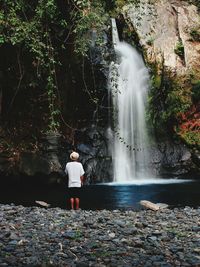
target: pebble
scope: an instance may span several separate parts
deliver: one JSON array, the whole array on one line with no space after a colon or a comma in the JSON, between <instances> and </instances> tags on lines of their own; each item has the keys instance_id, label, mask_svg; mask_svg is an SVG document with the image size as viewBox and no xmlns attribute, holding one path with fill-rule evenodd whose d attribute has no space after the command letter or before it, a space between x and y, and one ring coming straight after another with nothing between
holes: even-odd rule
<instances>
[{"instance_id":1,"label":"pebble","mask_svg":"<svg viewBox=\"0 0 200 267\"><path fill-rule=\"evenodd\" d=\"M27 266L50 267L56 266L63 267L67 266L72 267L90 266L95 267L115 266L123 267L128 266L146 267L156 266L160 267L183 266L200 266L200 208L194 209L190 207L160 210L156 212L148 210L133 211L117 210L113 211L105 210L92 211L86 210L71 211L58 208L28 207L0 204L0 266L19 267Z\"/></svg>"}]
</instances>

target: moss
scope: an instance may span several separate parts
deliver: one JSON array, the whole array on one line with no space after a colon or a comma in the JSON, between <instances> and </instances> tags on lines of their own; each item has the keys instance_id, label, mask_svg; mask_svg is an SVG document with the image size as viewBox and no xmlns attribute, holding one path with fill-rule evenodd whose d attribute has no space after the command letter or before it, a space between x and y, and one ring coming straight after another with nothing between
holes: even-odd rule
<instances>
[{"instance_id":1,"label":"moss","mask_svg":"<svg viewBox=\"0 0 200 267\"><path fill-rule=\"evenodd\" d=\"M197 28L192 28L190 32L191 38L192 36L192 40L197 42L200 41L200 31L199 27L195 27Z\"/></svg>"},{"instance_id":2,"label":"moss","mask_svg":"<svg viewBox=\"0 0 200 267\"><path fill-rule=\"evenodd\" d=\"M162 76L158 74L156 74L153 76L153 80L152 83L153 81L153 86L156 88L160 88L162 83Z\"/></svg>"},{"instance_id":3,"label":"moss","mask_svg":"<svg viewBox=\"0 0 200 267\"><path fill-rule=\"evenodd\" d=\"M200 102L200 80L197 80L196 82L192 84L192 98L194 103L196 103Z\"/></svg>"},{"instance_id":4,"label":"moss","mask_svg":"<svg viewBox=\"0 0 200 267\"><path fill-rule=\"evenodd\" d=\"M174 52L179 56L182 58L184 58L184 46L182 42L183 41L178 41L180 42L177 42L175 49L174 47Z\"/></svg>"},{"instance_id":5,"label":"moss","mask_svg":"<svg viewBox=\"0 0 200 267\"><path fill-rule=\"evenodd\" d=\"M163 70L152 64L152 80L151 89L149 93L149 100L148 118L152 123L156 131L162 134L166 131L168 133L175 133L174 130L175 125L178 125L179 121L179 114L187 112L193 104L192 97L192 87L190 81L187 77L183 76L183 77L172 76L171 72L164 69Z\"/></svg>"},{"instance_id":6,"label":"moss","mask_svg":"<svg viewBox=\"0 0 200 267\"><path fill-rule=\"evenodd\" d=\"M147 45L152 46L154 42L155 38L154 37L150 37L147 41Z\"/></svg>"}]
</instances>

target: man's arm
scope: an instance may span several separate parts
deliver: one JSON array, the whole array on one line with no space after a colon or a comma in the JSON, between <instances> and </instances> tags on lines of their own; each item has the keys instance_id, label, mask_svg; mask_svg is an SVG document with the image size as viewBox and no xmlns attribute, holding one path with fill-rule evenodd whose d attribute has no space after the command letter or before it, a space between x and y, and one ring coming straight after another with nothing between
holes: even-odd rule
<instances>
[{"instance_id":1,"label":"man's arm","mask_svg":"<svg viewBox=\"0 0 200 267\"><path fill-rule=\"evenodd\" d=\"M80 173L81 187L83 185L84 181L84 176L85 172L83 168L83 166L80 162Z\"/></svg>"},{"instance_id":2,"label":"man's arm","mask_svg":"<svg viewBox=\"0 0 200 267\"><path fill-rule=\"evenodd\" d=\"M67 165L66 163L65 170L66 171L64 171L66 175L68 174Z\"/></svg>"},{"instance_id":3,"label":"man's arm","mask_svg":"<svg viewBox=\"0 0 200 267\"><path fill-rule=\"evenodd\" d=\"M84 181L84 175L83 175L80 177L81 181L81 185L83 185Z\"/></svg>"}]
</instances>

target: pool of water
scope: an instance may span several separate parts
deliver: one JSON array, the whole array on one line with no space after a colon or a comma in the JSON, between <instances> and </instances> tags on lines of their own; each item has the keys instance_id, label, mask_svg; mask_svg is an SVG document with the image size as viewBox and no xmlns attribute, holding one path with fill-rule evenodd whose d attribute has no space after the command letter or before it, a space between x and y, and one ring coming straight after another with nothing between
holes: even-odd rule
<instances>
[{"instance_id":1,"label":"pool of water","mask_svg":"<svg viewBox=\"0 0 200 267\"><path fill-rule=\"evenodd\" d=\"M141 207L139 203L142 200L152 201L154 203L165 203L173 207L189 206L194 207L200 206L200 181L183 180L183 181L161 179L160 181L147 183L140 183L136 184L132 183L128 183L118 184L114 183L85 186L82 188L81 205L81 209L90 209L94 210L107 209L111 210L118 209L140 209ZM0 191L0 203L4 204L8 204L12 203L17 204L21 204L25 206L37 206L36 201L43 201L48 203L53 207L69 208L68 207L67 189L65 185L46 186L26 185L12 185L7 186L1 186Z\"/></svg>"}]
</instances>

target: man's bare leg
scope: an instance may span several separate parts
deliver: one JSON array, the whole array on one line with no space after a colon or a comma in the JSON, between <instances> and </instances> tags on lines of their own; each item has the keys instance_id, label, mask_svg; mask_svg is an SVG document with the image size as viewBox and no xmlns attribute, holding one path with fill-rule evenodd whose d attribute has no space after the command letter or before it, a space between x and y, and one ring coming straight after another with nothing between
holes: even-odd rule
<instances>
[{"instance_id":1,"label":"man's bare leg","mask_svg":"<svg viewBox=\"0 0 200 267\"><path fill-rule=\"evenodd\" d=\"M71 209L74 209L74 198L70 198Z\"/></svg>"},{"instance_id":2,"label":"man's bare leg","mask_svg":"<svg viewBox=\"0 0 200 267\"><path fill-rule=\"evenodd\" d=\"M75 198L76 210L80 209L79 208L79 204L80 202L79 198Z\"/></svg>"}]
</instances>

